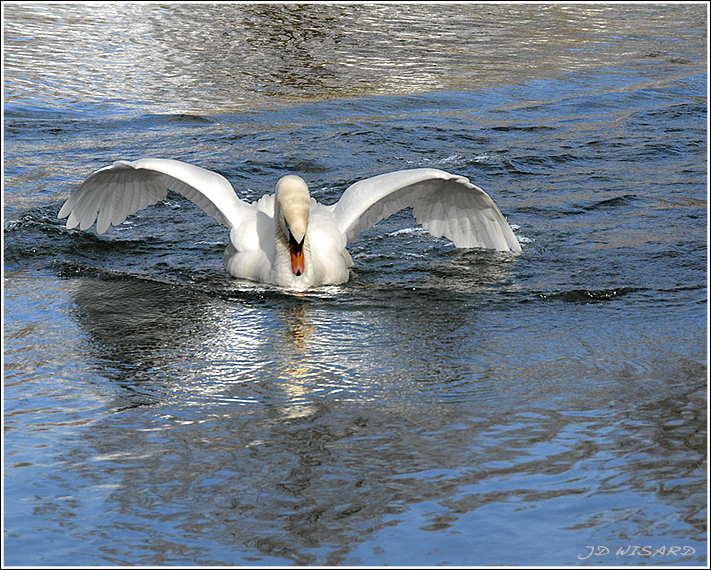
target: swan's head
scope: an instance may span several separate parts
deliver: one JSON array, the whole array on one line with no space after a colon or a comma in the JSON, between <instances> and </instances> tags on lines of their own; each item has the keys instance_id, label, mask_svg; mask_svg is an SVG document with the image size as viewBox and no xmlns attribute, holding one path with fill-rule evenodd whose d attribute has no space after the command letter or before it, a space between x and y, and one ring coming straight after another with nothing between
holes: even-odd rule
<instances>
[{"instance_id":1,"label":"swan's head","mask_svg":"<svg viewBox=\"0 0 711 570\"><path fill-rule=\"evenodd\" d=\"M305 272L305 265L303 248L309 220L310 202L310 196L308 188L304 180L298 176L288 175L279 180L276 186L275 203L275 221L281 228L289 244L291 255L292 272L298 277Z\"/></svg>"}]
</instances>

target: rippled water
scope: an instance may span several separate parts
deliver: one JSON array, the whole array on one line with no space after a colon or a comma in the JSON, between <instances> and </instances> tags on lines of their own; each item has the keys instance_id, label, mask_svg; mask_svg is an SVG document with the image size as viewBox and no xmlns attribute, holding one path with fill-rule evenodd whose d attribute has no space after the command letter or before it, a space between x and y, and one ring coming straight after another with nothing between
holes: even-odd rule
<instances>
[{"instance_id":1,"label":"rippled water","mask_svg":"<svg viewBox=\"0 0 711 570\"><path fill-rule=\"evenodd\" d=\"M705 565L707 561L707 9L705 5L252 5L5 5L4 9L4 562L9 565L193 564L310 565L556 565L601 564ZM115 160L149 156L180 159L224 173L243 198L258 199L286 171L303 175L320 201L332 203L352 181L392 170L429 165L465 175L492 195L524 244L521 256L459 249L418 229L406 211L380 223L351 245L355 265L349 283L297 295L231 280L221 265L228 232L177 194L102 235L67 230L55 215L70 192L88 173Z\"/></svg>"}]
</instances>

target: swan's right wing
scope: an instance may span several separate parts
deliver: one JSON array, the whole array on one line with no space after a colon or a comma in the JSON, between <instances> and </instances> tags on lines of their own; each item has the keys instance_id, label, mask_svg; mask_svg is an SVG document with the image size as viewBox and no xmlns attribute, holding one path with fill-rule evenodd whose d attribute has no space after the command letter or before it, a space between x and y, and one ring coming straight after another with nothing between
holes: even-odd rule
<instances>
[{"instance_id":1,"label":"swan's right wing","mask_svg":"<svg viewBox=\"0 0 711 570\"><path fill-rule=\"evenodd\" d=\"M470 248L479 247L504 251L521 252L521 247L511 228L490 196L463 176L454 175L438 169L413 169L394 172L362 180L347 188L338 203L332 206L339 227L348 241L352 241L362 232L381 220L404 208L411 207L416 220L435 237L443 236L453 241L457 248Z\"/></svg>"},{"instance_id":2,"label":"swan's right wing","mask_svg":"<svg viewBox=\"0 0 711 570\"><path fill-rule=\"evenodd\" d=\"M256 208L239 199L230 183L220 174L176 160L148 158L132 162L120 161L93 173L76 189L65 203L58 214L59 219L68 217L67 228L79 227L83 230L88 229L97 221L97 233L102 234L112 225L119 225L130 215L164 199L169 189L186 197L219 222L233 230L232 234L238 234L240 226L249 224L256 214Z\"/></svg>"}]
</instances>

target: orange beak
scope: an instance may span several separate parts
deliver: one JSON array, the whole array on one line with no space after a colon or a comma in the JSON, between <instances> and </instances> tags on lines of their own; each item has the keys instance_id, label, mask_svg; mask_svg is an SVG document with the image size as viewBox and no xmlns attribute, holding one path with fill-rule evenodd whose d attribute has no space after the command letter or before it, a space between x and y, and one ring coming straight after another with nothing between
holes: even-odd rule
<instances>
[{"instance_id":1,"label":"orange beak","mask_svg":"<svg viewBox=\"0 0 711 570\"><path fill-rule=\"evenodd\" d=\"M305 270L305 264L303 250L303 240L300 244L290 239L291 261L292 267L292 271L294 275L299 276L303 274Z\"/></svg>"}]
</instances>

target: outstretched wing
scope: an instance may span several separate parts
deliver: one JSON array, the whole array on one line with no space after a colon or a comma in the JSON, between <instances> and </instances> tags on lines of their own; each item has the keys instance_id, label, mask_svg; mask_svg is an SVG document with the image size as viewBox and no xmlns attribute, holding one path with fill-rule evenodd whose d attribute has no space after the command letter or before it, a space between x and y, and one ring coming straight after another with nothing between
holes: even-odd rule
<instances>
[{"instance_id":1,"label":"outstretched wing","mask_svg":"<svg viewBox=\"0 0 711 570\"><path fill-rule=\"evenodd\" d=\"M130 215L162 200L170 189L188 198L205 212L230 229L236 229L243 221L248 212L254 208L238 198L232 186L223 176L205 169L175 160L149 158L132 162L120 161L93 173L76 189L65 203L58 214L59 219L68 217L67 228L79 227L83 230L90 228L96 220L98 234L104 233L110 225L119 225Z\"/></svg>"},{"instance_id":2,"label":"outstretched wing","mask_svg":"<svg viewBox=\"0 0 711 570\"><path fill-rule=\"evenodd\" d=\"M353 241L359 234L381 220L404 208L411 207L416 220L435 237L447 237L459 248L479 247L504 251L521 252L520 244L499 209L489 195L466 178L436 169L414 169L392 172L360 181L350 186L344 193L338 203L332 207L340 229L349 241Z\"/></svg>"}]
</instances>

